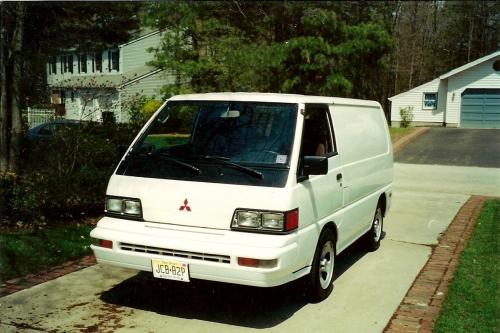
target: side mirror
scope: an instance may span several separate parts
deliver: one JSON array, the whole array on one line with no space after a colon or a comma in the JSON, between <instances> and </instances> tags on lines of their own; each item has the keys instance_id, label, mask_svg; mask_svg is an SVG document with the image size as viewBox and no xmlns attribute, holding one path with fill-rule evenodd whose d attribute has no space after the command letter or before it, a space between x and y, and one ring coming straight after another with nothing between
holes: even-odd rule
<instances>
[{"instance_id":1,"label":"side mirror","mask_svg":"<svg viewBox=\"0 0 500 333\"><path fill-rule=\"evenodd\" d=\"M304 156L302 165L303 171L303 176L316 175L323 175L328 173L328 158L325 156Z\"/></svg>"}]
</instances>

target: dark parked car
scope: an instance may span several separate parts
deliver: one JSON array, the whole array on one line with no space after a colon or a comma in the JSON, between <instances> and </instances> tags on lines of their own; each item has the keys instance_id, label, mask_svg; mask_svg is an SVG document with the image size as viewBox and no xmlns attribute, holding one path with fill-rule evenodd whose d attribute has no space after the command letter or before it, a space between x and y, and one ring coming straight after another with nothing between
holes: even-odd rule
<instances>
[{"instance_id":1,"label":"dark parked car","mask_svg":"<svg viewBox=\"0 0 500 333\"><path fill-rule=\"evenodd\" d=\"M82 122L78 120L64 119L55 119L57 120L50 121L37 126L28 130L26 136L29 140L33 141L37 141L51 138L55 131L65 128L69 128L78 126Z\"/></svg>"}]
</instances>

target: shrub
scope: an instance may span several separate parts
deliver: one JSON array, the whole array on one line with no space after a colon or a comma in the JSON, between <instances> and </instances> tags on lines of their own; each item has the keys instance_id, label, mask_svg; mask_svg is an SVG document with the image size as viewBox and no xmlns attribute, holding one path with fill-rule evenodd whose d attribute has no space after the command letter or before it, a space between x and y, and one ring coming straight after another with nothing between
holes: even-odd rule
<instances>
[{"instance_id":1,"label":"shrub","mask_svg":"<svg viewBox=\"0 0 500 333\"><path fill-rule=\"evenodd\" d=\"M413 119L413 106L408 106L404 108L400 108L401 124L400 122L401 127L408 127L411 123Z\"/></svg>"},{"instance_id":2,"label":"shrub","mask_svg":"<svg viewBox=\"0 0 500 333\"><path fill-rule=\"evenodd\" d=\"M146 118L149 119L157 110L162 104L162 102L157 100L152 99L152 100L147 101L143 106L142 111Z\"/></svg>"},{"instance_id":3,"label":"shrub","mask_svg":"<svg viewBox=\"0 0 500 333\"><path fill-rule=\"evenodd\" d=\"M11 207L9 204L11 201L13 188L16 181L18 177L15 173L1 173L0 176L0 218L3 218L9 216L11 211Z\"/></svg>"},{"instance_id":4,"label":"shrub","mask_svg":"<svg viewBox=\"0 0 500 333\"><path fill-rule=\"evenodd\" d=\"M122 108L128 111L130 122L132 126L137 127L142 127L153 114L162 104L162 102L153 98L154 99L149 99L145 96L140 95L136 95L129 98L122 103Z\"/></svg>"},{"instance_id":5,"label":"shrub","mask_svg":"<svg viewBox=\"0 0 500 333\"><path fill-rule=\"evenodd\" d=\"M94 214L102 212L105 193L108 179L119 161L118 146L130 143L135 133L129 126L109 124L105 126L98 124L83 124L73 128L62 129L56 132L51 140L27 144L22 155L22 168L19 175L5 175L0 178L0 207L2 215L6 216L13 222L37 223L49 219L57 219L85 214Z\"/></svg>"}]
</instances>

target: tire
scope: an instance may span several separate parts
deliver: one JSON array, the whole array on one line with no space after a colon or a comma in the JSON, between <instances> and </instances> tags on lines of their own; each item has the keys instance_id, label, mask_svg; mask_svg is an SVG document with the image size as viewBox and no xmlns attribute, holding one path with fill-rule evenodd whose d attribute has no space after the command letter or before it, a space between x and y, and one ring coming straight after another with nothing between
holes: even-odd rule
<instances>
[{"instance_id":1,"label":"tire","mask_svg":"<svg viewBox=\"0 0 500 333\"><path fill-rule=\"evenodd\" d=\"M332 291L333 287L333 275L336 256L336 240L332 230L324 230L320 236L315 252L310 274L307 276L306 293L310 302L317 303L322 301L328 297Z\"/></svg>"},{"instance_id":2,"label":"tire","mask_svg":"<svg viewBox=\"0 0 500 333\"><path fill-rule=\"evenodd\" d=\"M383 218L382 209L379 204L376 209L370 230L364 235L364 243L367 250L371 252L376 251L380 246L380 242L382 237L383 231Z\"/></svg>"}]
</instances>

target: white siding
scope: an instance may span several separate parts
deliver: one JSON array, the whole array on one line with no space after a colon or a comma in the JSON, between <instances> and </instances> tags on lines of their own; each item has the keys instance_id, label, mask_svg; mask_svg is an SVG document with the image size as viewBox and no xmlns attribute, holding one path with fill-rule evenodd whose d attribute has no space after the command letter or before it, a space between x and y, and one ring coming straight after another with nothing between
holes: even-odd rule
<instances>
[{"instance_id":1,"label":"white siding","mask_svg":"<svg viewBox=\"0 0 500 333\"><path fill-rule=\"evenodd\" d=\"M118 122L119 120L119 114L120 108L118 92L116 90L104 89L83 89L73 90L73 97L70 89L64 89L64 101L66 113L65 118L70 119L81 119L86 120L101 121L103 111L110 111L114 112Z\"/></svg>"},{"instance_id":2,"label":"white siding","mask_svg":"<svg viewBox=\"0 0 500 333\"><path fill-rule=\"evenodd\" d=\"M155 74L151 75L127 85L122 89L121 95L123 96L122 99L126 96L143 95L150 97L161 98L160 90L162 86L174 83L174 78L172 75L168 75L166 71L162 71Z\"/></svg>"},{"instance_id":3,"label":"white siding","mask_svg":"<svg viewBox=\"0 0 500 333\"><path fill-rule=\"evenodd\" d=\"M500 72L495 72L493 69L493 64L496 60L500 60L500 56L493 58L478 65L461 72L448 78L448 83L447 104L448 106L446 118L446 123L458 124L460 121L461 95L464 90L468 88L500 88Z\"/></svg>"},{"instance_id":4,"label":"white siding","mask_svg":"<svg viewBox=\"0 0 500 333\"><path fill-rule=\"evenodd\" d=\"M154 58L154 53L146 51L151 47L156 47L160 46L161 34L158 32L144 38L133 41L131 43L123 45L120 49L121 53L121 62L124 67L122 72L130 71L143 66Z\"/></svg>"},{"instance_id":5,"label":"white siding","mask_svg":"<svg viewBox=\"0 0 500 333\"><path fill-rule=\"evenodd\" d=\"M74 90L72 94L72 89L64 89L64 101L66 113L65 118L70 119L80 119L80 105L78 93L79 92L75 91Z\"/></svg>"},{"instance_id":6,"label":"white siding","mask_svg":"<svg viewBox=\"0 0 500 333\"><path fill-rule=\"evenodd\" d=\"M127 101L132 100L139 96L145 96L163 101L163 97L160 90L165 85L175 83L175 77L166 71L162 71L157 73L136 81L123 87L120 93L120 103L127 103ZM121 122L127 122L129 119L129 115L126 106L120 111L120 115L119 117Z\"/></svg>"},{"instance_id":7,"label":"white siding","mask_svg":"<svg viewBox=\"0 0 500 333\"><path fill-rule=\"evenodd\" d=\"M395 96L391 98L391 121L401 121L400 113L400 109L410 106L413 107L414 122L431 122L442 123L444 120L444 111L446 108L446 81L441 81L440 79L436 79L406 92ZM438 93L438 102L437 109L433 110L423 108L423 103L424 93Z\"/></svg>"}]
</instances>

